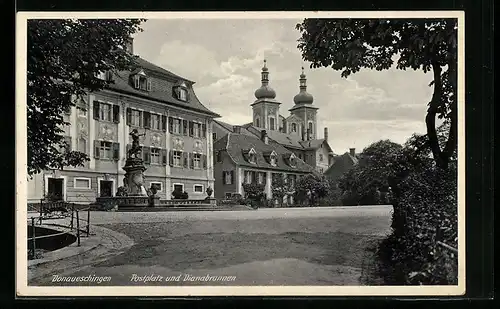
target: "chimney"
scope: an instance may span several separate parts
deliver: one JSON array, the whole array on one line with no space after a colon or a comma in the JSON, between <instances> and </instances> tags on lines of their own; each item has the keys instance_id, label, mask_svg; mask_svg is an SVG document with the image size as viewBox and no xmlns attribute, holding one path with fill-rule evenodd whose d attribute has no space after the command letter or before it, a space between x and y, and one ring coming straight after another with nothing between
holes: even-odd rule
<instances>
[{"instance_id":1,"label":"chimney","mask_svg":"<svg viewBox=\"0 0 500 309\"><path fill-rule=\"evenodd\" d=\"M125 45L126 43L126 51L130 53L131 54L133 54L133 40L135 40L131 37L129 37L126 42Z\"/></svg>"},{"instance_id":2,"label":"chimney","mask_svg":"<svg viewBox=\"0 0 500 309\"><path fill-rule=\"evenodd\" d=\"M266 130L261 130L261 140L266 144L268 144L268 136Z\"/></svg>"},{"instance_id":3,"label":"chimney","mask_svg":"<svg viewBox=\"0 0 500 309\"><path fill-rule=\"evenodd\" d=\"M309 141L310 140L311 130L309 129L307 129L306 141L307 139Z\"/></svg>"},{"instance_id":4,"label":"chimney","mask_svg":"<svg viewBox=\"0 0 500 309\"><path fill-rule=\"evenodd\" d=\"M328 129L326 126L324 129L324 137L325 141L329 142L328 141Z\"/></svg>"},{"instance_id":5,"label":"chimney","mask_svg":"<svg viewBox=\"0 0 500 309\"><path fill-rule=\"evenodd\" d=\"M241 127L239 126L235 126L237 125L233 126L233 133L240 134L241 134Z\"/></svg>"},{"instance_id":6,"label":"chimney","mask_svg":"<svg viewBox=\"0 0 500 309\"><path fill-rule=\"evenodd\" d=\"M354 157L355 155L355 148L349 148L349 151L350 155Z\"/></svg>"}]
</instances>

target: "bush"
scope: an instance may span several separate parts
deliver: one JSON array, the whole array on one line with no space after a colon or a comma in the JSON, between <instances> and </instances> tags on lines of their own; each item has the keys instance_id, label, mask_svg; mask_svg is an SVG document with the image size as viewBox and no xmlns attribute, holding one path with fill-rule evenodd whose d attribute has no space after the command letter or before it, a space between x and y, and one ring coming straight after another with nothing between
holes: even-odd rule
<instances>
[{"instance_id":1,"label":"bush","mask_svg":"<svg viewBox=\"0 0 500 309\"><path fill-rule=\"evenodd\" d=\"M266 196L264 192L264 185L262 184L250 183L251 184L244 183L243 185L243 189L245 193L245 199L249 201L251 205L255 208L254 205L263 205L265 198L266 200Z\"/></svg>"},{"instance_id":2,"label":"bush","mask_svg":"<svg viewBox=\"0 0 500 309\"><path fill-rule=\"evenodd\" d=\"M456 164L451 164L448 170L439 169L432 166L427 166L410 174L399 186L397 200L394 204L392 223L393 233L381 246L381 256L390 267L393 274L391 279L400 284L457 284L457 255L438 246L437 241L440 241L453 247L457 248L458 232L457 173Z\"/></svg>"},{"instance_id":3,"label":"bush","mask_svg":"<svg viewBox=\"0 0 500 309\"><path fill-rule=\"evenodd\" d=\"M189 197L187 192L185 191L183 192L179 190L176 190L172 192L172 195L174 199L188 199L188 197Z\"/></svg>"}]
</instances>

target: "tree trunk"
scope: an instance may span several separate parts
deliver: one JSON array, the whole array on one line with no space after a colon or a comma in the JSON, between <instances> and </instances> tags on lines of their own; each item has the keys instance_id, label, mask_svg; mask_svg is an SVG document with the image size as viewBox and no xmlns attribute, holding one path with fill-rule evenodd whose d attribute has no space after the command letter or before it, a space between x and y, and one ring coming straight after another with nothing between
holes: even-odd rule
<instances>
[{"instance_id":1,"label":"tree trunk","mask_svg":"<svg viewBox=\"0 0 500 309\"><path fill-rule=\"evenodd\" d=\"M457 79L456 62L453 60L448 63L448 80L452 87L453 91L452 103L450 109L450 126L448 138L447 142L443 151L444 155L448 158L452 157L454 153L457 148L457 132L458 128L457 101Z\"/></svg>"},{"instance_id":2,"label":"tree trunk","mask_svg":"<svg viewBox=\"0 0 500 309\"><path fill-rule=\"evenodd\" d=\"M429 145L431 149L433 156L437 166L441 168L447 168L448 163L440 148L439 141L437 136L436 125L436 117L439 107L441 103L442 93L442 81L441 74L442 70L441 66L437 63L432 63L434 78L434 89L432 98L428 108L426 117L425 122L426 122L427 134L429 141Z\"/></svg>"}]
</instances>

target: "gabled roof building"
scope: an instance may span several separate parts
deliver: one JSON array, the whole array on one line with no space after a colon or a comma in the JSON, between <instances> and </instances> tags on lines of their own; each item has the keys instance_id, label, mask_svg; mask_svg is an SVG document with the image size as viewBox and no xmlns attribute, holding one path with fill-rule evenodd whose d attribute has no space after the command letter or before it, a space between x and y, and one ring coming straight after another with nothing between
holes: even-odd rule
<instances>
[{"instance_id":1,"label":"gabled roof building","mask_svg":"<svg viewBox=\"0 0 500 309\"><path fill-rule=\"evenodd\" d=\"M245 195L243 187L243 183L255 183L264 185L264 192L268 198L272 198L271 186L272 182L275 177L284 177L286 182L293 186L300 177L315 172L313 168L295 155L295 153L277 143L270 140L265 130L262 129L260 139L252 134L245 133L240 126L234 126L233 131L226 134L214 143L215 198L229 198L235 194ZM293 203L292 196L286 197L288 203Z\"/></svg>"}]
</instances>

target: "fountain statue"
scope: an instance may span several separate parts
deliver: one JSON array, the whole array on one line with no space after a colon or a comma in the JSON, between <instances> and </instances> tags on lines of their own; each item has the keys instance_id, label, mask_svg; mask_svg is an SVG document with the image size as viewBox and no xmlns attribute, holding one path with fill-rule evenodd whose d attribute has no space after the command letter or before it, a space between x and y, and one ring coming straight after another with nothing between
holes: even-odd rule
<instances>
[{"instance_id":1,"label":"fountain statue","mask_svg":"<svg viewBox=\"0 0 500 309\"><path fill-rule=\"evenodd\" d=\"M144 186L144 174L143 174L146 169L143 162L141 155L141 148L139 142L140 135L144 137L145 133L141 134L134 128L130 133L132 140L132 145L130 149L127 154L126 164L123 168L126 172L124 181L125 187L127 190L127 196L147 196L147 192Z\"/></svg>"}]
</instances>

